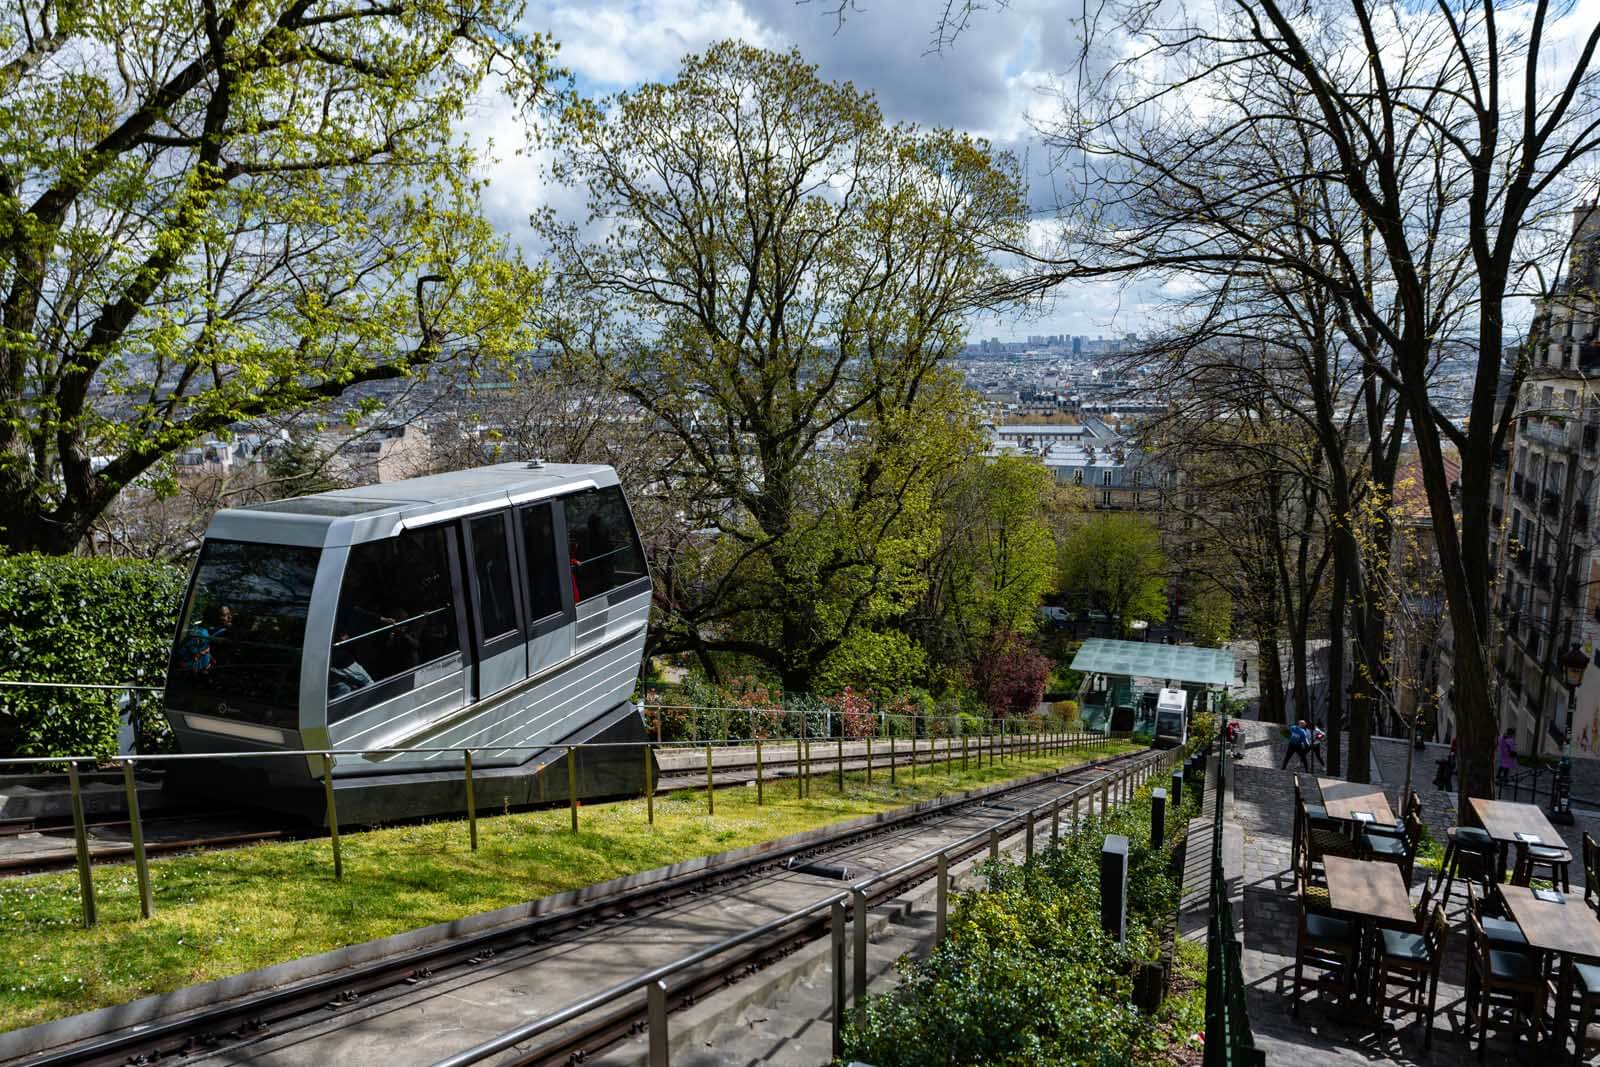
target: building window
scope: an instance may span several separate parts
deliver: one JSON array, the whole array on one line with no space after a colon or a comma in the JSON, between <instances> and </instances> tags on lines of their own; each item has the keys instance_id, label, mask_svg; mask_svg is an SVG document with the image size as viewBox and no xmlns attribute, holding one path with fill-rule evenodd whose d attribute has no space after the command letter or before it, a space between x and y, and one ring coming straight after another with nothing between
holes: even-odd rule
<instances>
[{"instance_id":1,"label":"building window","mask_svg":"<svg viewBox=\"0 0 1600 1067\"><path fill-rule=\"evenodd\" d=\"M1104 486L1108 486L1112 484L1112 472L1110 469L1102 470L1102 479L1101 484Z\"/></svg>"},{"instance_id":2,"label":"building window","mask_svg":"<svg viewBox=\"0 0 1600 1067\"><path fill-rule=\"evenodd\" d=\"M1073 475L1074 484L1079 485L1083 485L1083 470L1081 468L1074 470Z\"/></svg>"},{"instance_id":3,"label":"building window","mask_svg":"<svg viewBox=\"0 0 1600 1067\"><path fill-rule=\"evenodd\" d=\"M1104 491L1102 499L1104 507L1110 507L1112 504L1112 494L1109 489Z\"/></svg>"}]
</instances>

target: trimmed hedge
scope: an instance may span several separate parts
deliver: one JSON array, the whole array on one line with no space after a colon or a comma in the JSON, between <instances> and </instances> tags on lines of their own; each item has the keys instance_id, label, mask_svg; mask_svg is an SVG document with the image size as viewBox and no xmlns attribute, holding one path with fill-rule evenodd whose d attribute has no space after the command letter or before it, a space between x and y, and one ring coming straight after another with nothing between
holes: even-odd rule
<instances>
[{"instance_id":1,"label":"trimmed hedge","mask_svg":"<svg viewBox=\"0 0 1600 1067\"><path fill-rule=\"evenodd\" d=\"M1130 805L1105 817L1088 818L1056 848L1045 850L1024 866L1003 861L984 864L988 887L961 895L945 941L923 961L902 961L902 983L892 992L869 998L861 1021L846 1031L844 1063L853 1059L883 1067L957 1067L961 1065L1111 1065L1144 1058L1172 1036L1133 1006L1133 974L1137 963L1159 958L1161 927L1175 912L1180 886L1170 872L1170 850L1194 807L1192 794L1171 818L1168 846L1152 849L1149 838L1150 801L1148 787ZM1104 836L1113 833L1129 837L1128 939L1118 946L1101 931L1099 912L1099 852Z\"/></svg>"},{"instance_id":2,"label":"trimmed hedge","mask_svg":"<svg viewBox=\"0 0 1600 1067\"><path fill-rule=\"evenodd\" d=\"M168 564L137 560L24 555L0 558L0 679L152 685L161 685L187 574ZM0 756L115 755L117 747L117 691L0 687ZM171 740L153 694L142 694L137 724L140 751L160 750Z\"/></svg>"}]
</instances>

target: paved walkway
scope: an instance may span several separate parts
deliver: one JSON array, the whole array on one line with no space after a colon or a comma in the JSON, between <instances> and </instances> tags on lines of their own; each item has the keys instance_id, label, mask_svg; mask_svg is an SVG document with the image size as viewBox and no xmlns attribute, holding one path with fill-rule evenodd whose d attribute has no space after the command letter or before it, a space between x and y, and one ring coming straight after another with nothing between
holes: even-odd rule
<instances>
[{"instance_id":1,"label":"paved walkway","mask_svg":"<svg viewBox=\"0 0 1600 1067\"><path fill-rule=\"evenodd\" d=\"M1298 1018L1290 1011L1298 909L1291 864L1293 790L1292 772L1279 770L1284 745L1274 724L1246 722L1245 760L1235 766L1229 823L1239 827L1243 836L1243 962L1252 1028L1268 1064L1292 1064L1296 1067L1366 1063L1455 1064L1476 1056L1463 1037L1465 971L1468 951L1464 899L1459 896L1449 914L1453 925L1446 947L1431 1052L1422 1053L1422 1029L1415 1015L1393 1017L1378 1025L1353 1018L1346 1007L1328 994L1303 993ZM1431 789L1433 764L1420 753L1413 775L1431 833L1441 842L1454 819L1455 796ZM1397 811L1404 777L1405 743L1376 742L1373 760L1373 781L1382 783ZM1491 1030L1487 1063L1540 1063L1556 1061L1503 1031ZM1568 833L1576 857L1581 831L1596 832L1593 815L1584 812ZM1430 872L1418 867L1412 887L1414 899ZM1574 863L1574 895L1579 891L1580 864Z\"/></svg>"}]
</instances>

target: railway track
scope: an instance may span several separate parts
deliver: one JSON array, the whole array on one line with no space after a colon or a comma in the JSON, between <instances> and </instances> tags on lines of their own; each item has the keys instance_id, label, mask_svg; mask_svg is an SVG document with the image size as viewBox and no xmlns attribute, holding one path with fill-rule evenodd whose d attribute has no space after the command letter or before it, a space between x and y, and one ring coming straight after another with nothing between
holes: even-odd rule
<instances>
[{"instance_id":1,"label":"railway track","mask_svg":"<svg viewBox=\"0 0 1600 1067\"><path fill-rule=\"evenodd\" d=\"M1137 752L896 814L874 825L818 835L750 857L617 892L579 905L164 1021L22 1061L25 1067L127 1064L320 1063L379 1058L385 1033L391 1033L390 1063L431 1062L435 1056L403 1038L415 1014L476 1004L489 1012L487 1019L465 1020L452 1052L470 1043L470 1034L493 1035L513 1021L547 1013L495 1005L503 993L525 998L528 988L556 985L556 996L611 984L605 974L585 975L580 957L588 955L635 971L652 950L681 958L691 941L675 939L686 930L706 943L720 942L719 925L747 929L794 910L789 904L838 894L844 877L857 877L896 856L921 856L1071 791L1094 793L1114 777L1153 756ZM673 1003L685 1003L764 967L820 935L827 919L805 920L679 976L668 993ZM562 1028L503 1062L538 1064L574 1063L639 1029L644 1012L618 1006ZM931 876L932 859L872 887L869 904L888 899ZM982 851L987 845L976 839L952 854L953 861Z\"/></svg>"},{"instance_id":2,"label":"railway track","mask_svg":"<svg viewBox=\"0 0 1600 1067\"><path fill-rule=\"evenodd\" d=\"M188 811L145 817L142 821L146 853L151 856L233 847L270 841L325 837L325 832L258 812L206 813ZM72 869L76 862L73 828L70 818L8 820L0 823L0 878ZM948 759L963 760L961 749L924 745L916 748L876 746L871 755L872 771L886 775L944 765ZM656 786L657 796L706 788L704 764L698 762L704 749L683 746L662 750L679 765L663 768ZM109 819L86 823L91 862L96 864L133 859L128 820ZM714 780L718 788L751 784L757 779L757 765L751 748L713 748ZM768 784L793 783L799 768L791 745L776 744L763 755L760 773ZM817 741L808 761L813 778L837 774L841 766L834 741ZM843 753L844 772L865 771L869 762L859 743L851 742ZM995 753L1007 759L1027 754L1026 743L1014 743L1009 750ZM968 759L981 758L976 747L970 748ZM717 754L734 757L718 761Z\"/></svg>"}]
</instances>

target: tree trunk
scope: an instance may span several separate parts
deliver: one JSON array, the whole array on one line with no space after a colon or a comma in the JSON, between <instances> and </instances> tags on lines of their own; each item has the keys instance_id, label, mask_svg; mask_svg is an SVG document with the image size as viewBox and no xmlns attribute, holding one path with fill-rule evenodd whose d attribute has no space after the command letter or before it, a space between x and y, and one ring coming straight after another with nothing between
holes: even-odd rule
<instances>
[{"instance_id":1,"label":"tree trunk","mask_svg":"<svg viewBox=\"0 0 1600 1067\"><path fill-rule=\"evenodd\" d=\"M1297 618L1291 620L1291 635L1290 639L1291 665L1295 712L1293 718L1297 720L1305 719L1308 723L1315 720L1315 712L1311 705L1308 674L1307 641L1305 627L1301 626Z\"/></svg>"},{"instance_id":2,"label":"tree trunk","mask_svg":"<svg viewBox=\"0 0 1600 1067\"><path fill-rule=\"evenodd\" d=\"M1284 691L1278 641L1258 639L1258 686L1260 693L1259 716L1262 721L1280 723L1285 722Z\"/></svg>"},{"instance_id":3,"label":"tree trunk","mask_svg":"<svg viewBox=\"0 0 1600 1067\"><path fill-rule=\"evenodd\" d=\"M1345 563L1345 552L1342 547L1344 535L1336 534L1342 544L1335 551L1328 623L1329 644L1327 689L1328 695L1327 748L1327 767L1331 776L1340 776L1342 764L1341 741L1343 721L1344 615L1348 584Z\"/></svg>"},{"instance_id":4,"label":"tree trunk","mask_svg":"<svg viewBox=\"0 0 1600 1067\"><path fill-rule=\"evenodd\" d=\"M1370 599L1359 608L1363 619L1359 641L1359 664L1357 675L1352 681L1348 711L1349 735L1347 777L1349 781L1370 782L1370 759L1373 724L1383 672L1384 613Z\"/></svg>"}]
</instances>

